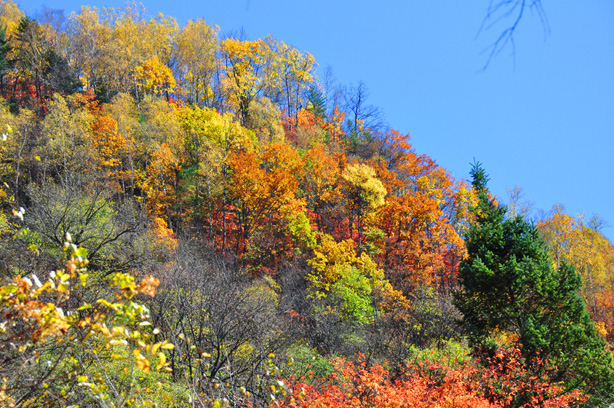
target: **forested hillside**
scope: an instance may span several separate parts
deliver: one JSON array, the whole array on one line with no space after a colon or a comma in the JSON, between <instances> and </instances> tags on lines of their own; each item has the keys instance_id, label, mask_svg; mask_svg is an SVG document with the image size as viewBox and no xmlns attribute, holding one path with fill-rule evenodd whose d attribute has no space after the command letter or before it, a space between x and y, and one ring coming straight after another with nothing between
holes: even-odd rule
<instances>
[{"instance_id":1,"label":"forested hillside","mask_svg":"<svg viewBox=\"0 0 614 408\"><path fill-rule=\"evenodd\" d=\"M614 401L614 368L610 349L614 336L614 247L599 231L602 221L567 215L562 204L537 223L527 220L516 193L506 207L488 192L486 171L476 162L469 181L458 179L412 147L409 137L384 126L380 112L368 103L365 84L342 89L316 75L315 57L272 37L254 40L220 35L220 28L197 18L180 27L172 16L150 16L135 4L119 10L85 7L65 18L49 9L35 19L25 15L13 1L0 1L0 405L8 407L211 407L232 406L313 407L529 407L606 406Z\"/></svg>"}]
</instances>

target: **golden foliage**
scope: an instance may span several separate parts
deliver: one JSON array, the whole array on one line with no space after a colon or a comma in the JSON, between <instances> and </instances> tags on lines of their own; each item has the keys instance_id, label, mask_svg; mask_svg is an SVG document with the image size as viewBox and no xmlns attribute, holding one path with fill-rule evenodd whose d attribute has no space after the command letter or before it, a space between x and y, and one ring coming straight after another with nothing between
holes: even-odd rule
<instances>
[{"instance_id":1,"label":"golden foliage","mask_svg":"<svg viewBox=\"0 0 614 408\"><path fill-rule=\"evenodd\" d=\"M172 93L176 86L176 81L170 69L159 60L157 56L154 56L135 68L135 77L139 86L143 88L144 92L157 95L164 93Z\"/></svg>"}]
</instances>

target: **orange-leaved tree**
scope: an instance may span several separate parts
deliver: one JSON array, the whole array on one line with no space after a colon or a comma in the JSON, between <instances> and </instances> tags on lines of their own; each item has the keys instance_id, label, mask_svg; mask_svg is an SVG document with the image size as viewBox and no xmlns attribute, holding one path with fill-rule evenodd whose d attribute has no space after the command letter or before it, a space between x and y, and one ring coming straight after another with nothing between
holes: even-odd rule
<instances>
[{"instance_id":1,"label":"orange-leaved tree","mask_svg":"<svg viewBox=\"0 0 614 408\"><path fill-rule=\"evenodd\" d=\"M306 218L304 201L297 198L298 177L304 165L303 160L296 150L285 144L272 143L266 146L261 153L244 152L231 154L228 161L232 180L228 189L233 207L234 219L237 228L235 246L237 255L249 258L258 257L261 265L265 258L269 267L275 265L282 254L289 255L296 244L299 248L311 245L309 220Z\"/></svg>"},{"instance_id":2,"label":"orange-leaved tree","mask_svg":"<svg viewBox=\"0 0 614 408\"><path fill-rule=\"evenodd\" d=\"M473 194L461 183L455 183L450 175L429 157L415 153L408 141L408 136L404 136L395 131L390 131L387 135L388 160L377 160L374 164L385 187L389 193L384 204L380 209L378 227L383 233L381 252L377 259L384 265L393 284L408 293L421 286L448 284L453 280L453 273L464 254L464 245L461 235L468 213L467 208L473 201Z\"/></svg>"}]
</instances>

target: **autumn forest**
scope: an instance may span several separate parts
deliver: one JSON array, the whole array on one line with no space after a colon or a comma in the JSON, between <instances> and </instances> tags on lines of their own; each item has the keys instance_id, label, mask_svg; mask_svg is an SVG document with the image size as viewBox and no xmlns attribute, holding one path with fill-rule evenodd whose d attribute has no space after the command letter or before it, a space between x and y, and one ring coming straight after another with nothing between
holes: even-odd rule
<instances>
[{"instance_id":1,"label":"autumn forest","mask_svg":"<svg viewBox=\"0 0 614 408\"><path fill-rule=\"evenodd\" d=\"M242 33L222 35L219 27L197 18L181 27L172 16L151 16L139 4L119 9L84 8L67 16L51 9L29 17L11 0L0 0L0 406L9 407L606 407L614 403L614 247L600 231L602 219L568 215L562 203L537 220L514 189L508 197L496 197L488 190L488 169L467 157L467 179L458 179L431 158L414 150L409 137L384 125L380 111L369 103L366 84L343 86L328 72L318 78L315 57L272 37L248 41Z\"/></svg>"}]
</instances>

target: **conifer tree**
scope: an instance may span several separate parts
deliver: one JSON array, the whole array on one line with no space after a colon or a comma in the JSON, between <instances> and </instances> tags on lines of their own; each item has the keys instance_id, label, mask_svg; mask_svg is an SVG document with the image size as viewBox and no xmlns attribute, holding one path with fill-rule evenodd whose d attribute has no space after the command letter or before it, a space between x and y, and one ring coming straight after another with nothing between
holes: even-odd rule
<instances>
[{"instance_id":1,"label":"conifer tree","mask_svg":"<svg viewBox=\"0 0 614 408\"><path fill-rule=\"evenodd\" d=\"M11 46L7 38L6 33L6 26L0 26L0 92L2 92L4 84L4 76L10 68L9 54L11 50Z\"/></svg>"},{"instance_id":2,"label":"conifer tree","mask_svg":"<svg viewBox=\"0 0 614 408\"><path fill-rule=\"evenodd\" d=\"M563 263L556 269L534 225L520 216L505 218L506 208L498 205L487 189L488 178L479 164L475 164L471 173L479 201L473 210L477 218L466 234L468 258L461 263L459 273L461 291L456 294L456 305L463 314L462 323L468 334L475 351L492 349L496 346L495 337L499 333L517 341L525 361L529 362L537 358L546 359L550 362L539 375L553 382L563 381L568 390L579 388L591 396L590 405L598 405L614 398L614 372L611 353L607 352L605 341L598 333L580 294L581 279L572 266Z\"/></svg>"},{"instance_id":3,"label":"conifer tree","mask_svg":"<svg viewBox=\"0 0 614 408\"><path fill-rule=\"evenodd\" d=\"M0 26L0 74L4 74L5 71L9 69L10 66L8 56L11 50L11 46L7 38L6 33L6 26Z\"/></svg>"},{"instance_id":4,"label":"conifer tree","mask_svg":"<svg viewBox=\"0 0 614 408\"><path fill-rule=\"evenodd\" d=\"M321 90L317 86L313 85L308 89L308 109L316 116L324 118L325 116L326 99Z\"/></svg>"}]
</instances>

